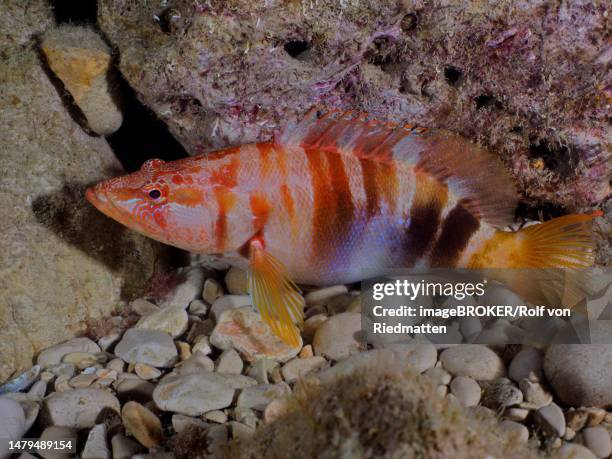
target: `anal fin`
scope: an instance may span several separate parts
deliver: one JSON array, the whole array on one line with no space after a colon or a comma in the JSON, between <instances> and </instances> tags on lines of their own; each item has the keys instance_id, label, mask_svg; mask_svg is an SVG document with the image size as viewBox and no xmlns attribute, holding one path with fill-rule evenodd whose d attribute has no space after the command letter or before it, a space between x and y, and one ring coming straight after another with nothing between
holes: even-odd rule
<instances>
[{"instance_id":1,"label":"anal fin","mask_svg":"<svg viewBox=\"0 0 612 459\"><path fill-rule=\"evenodd\" d=\"M297 348L300 344L300 333L296 323L301 325L303 318L303 300L297 287L288 276L282 263L266 251L260 238L255 238L248 242L249 261L250 265L247 275L247 282L254 306L258 309L263 319L270 327L272 331L286 343Z\"/></svg>"}]
</instances>

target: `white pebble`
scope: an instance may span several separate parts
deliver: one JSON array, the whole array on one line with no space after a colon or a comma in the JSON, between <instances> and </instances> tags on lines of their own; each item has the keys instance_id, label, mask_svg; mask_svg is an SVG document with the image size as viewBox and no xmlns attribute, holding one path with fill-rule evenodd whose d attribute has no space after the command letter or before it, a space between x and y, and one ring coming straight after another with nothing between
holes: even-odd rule
<instances>
[{"instance_id":1,"label":"white pebble","mask_svg":"<svg viewBox=\"0 0 612 459\"><path fill-rule=\"evenodd\" d=\"M598 458L606 458L612 454L612 441L610 437L610 433L604 427L588 427L583 430L582 434L585 446L591 450Z\"/></svg>"},{"instance_id":2,"label":"white pebble","mask_svg":"<svg viewBox=\"0 0 612 459\"><path fill-rule=\"evenodd\" d=\"M461 376L457 376L451 381L450 386L451 393L456 396L463 406L469 407L472 406L476 406L480 400L481 396L481 388L475 380L469 377Z\"/></svg>"},{"instance_id":3,"label":"white pebble","mask_svg":"<svg viewBox=\"0 0 612 459\"><path fill-rule=\"evenodd\" d=\"M521 443L527 443L529 438L529 432L527 428L523 425L517 422L507 420L499 422L499 426L501 430L508 433L518 440Z\"/></svg>"},{"instance_id":4,"label":"white pebble","mask_svg":"<svg viewBox=\"0 0 612 459\"><path fill-rule=\"evenodd\" d=\"M553 402L549 405L541 408L536 411L535 419L536 421L548 435L553 436L561 437L564 435L566 426L564 414L560 407Z\"/></svg>"}]
</instances>

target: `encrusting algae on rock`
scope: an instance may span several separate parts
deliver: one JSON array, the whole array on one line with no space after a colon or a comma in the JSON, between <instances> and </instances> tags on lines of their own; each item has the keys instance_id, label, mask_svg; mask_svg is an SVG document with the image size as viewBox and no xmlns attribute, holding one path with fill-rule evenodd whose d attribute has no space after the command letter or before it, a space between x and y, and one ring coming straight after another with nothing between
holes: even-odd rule
<instances>
[{"instance_id":1,"label":"encrusting algae on rock","mask_svg":"<svg viewBox=\"0 0 612 459\"><path fill-rule=\"evenodd\" d=\"M591 221L602 214L569 215L511 233L502 230L513 221L518 196L507 173L493 156L454 133L407 124L386 123L362 113L310 110L299 124L288 126L274 141L243 145L168 163L158 159L148 160L138 172L103 182L87 190L87 199L106 215L135 230L164 243L197 253L220 254L232 265L247 270L248 290L263 319L285 342L297 348L302 340L295 324L303 324L303 300L295 283L317 285L354 282L401 268L504 268L504 282L524 296L540 299L536 279L510 271L515 269L586 268L594 262Z\"/></svg>"}]
</instances>

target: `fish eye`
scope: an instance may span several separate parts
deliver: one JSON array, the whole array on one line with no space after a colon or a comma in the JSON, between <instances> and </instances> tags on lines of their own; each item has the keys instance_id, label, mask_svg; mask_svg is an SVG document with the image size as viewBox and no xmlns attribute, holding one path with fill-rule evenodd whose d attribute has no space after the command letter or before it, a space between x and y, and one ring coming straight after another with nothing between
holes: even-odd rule
<instances>
[{"instance_id":1,"label":"fish eye","mask_svg":"<svg viewBox=\"0 0 612 459\"><path fill-rule=\"evenodd\" d=\"M161 191L158 189L153 189L148 192L149 197L153 199L157 199L161 197Z\"/></svg>"}]
</instances>

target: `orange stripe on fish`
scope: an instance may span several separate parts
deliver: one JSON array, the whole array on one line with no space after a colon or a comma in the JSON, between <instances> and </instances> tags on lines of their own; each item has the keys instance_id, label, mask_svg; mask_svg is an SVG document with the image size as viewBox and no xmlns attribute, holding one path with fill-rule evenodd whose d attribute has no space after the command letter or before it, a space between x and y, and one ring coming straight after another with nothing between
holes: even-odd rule
<instances>
[{"instance_id":1,"label":"orange stripe on fish","mask_svg":"<svg viewBox=\"0 0 612 459\"><path fill-rule=\"evenodd\" d=\"M257 143L256 146L259 153L259 166L260 176L261 180L266 180L270 174L272 170L271 156L274 151L273 144L271 143Z\"/></svg>"},{"instance_id":2,"label":"orange stripe on fish","mask_svg":"<svg viewBox=\"0 0 612 459\"><path fill-rule=\"evenodd\" d=\"M217 211L217 217L215 223L215 230L214 230L217 248L221 253L226 249L227 229L227 215L235 206L237 199L236 195L230 190L224 187L215 187L214 190L218 208Z\"/></svg>"},{"instance_id":3,"label":"orange stripe on fish","mask_svg":"<svg viewBox=\"0 0 612 459\"><path fill-rule=\"evenodd\" d=\"M381 210L380 203L379 182L382 187L382 183L378 179L378 164L371 160L363 158L359 160L362 174L363 186L366 197L366 218L369 219L379 214Z\"/></svg>"},{"instance_id":4,"label":"orange stripe on fish","mask_svg":"<svg viewBox=\"0 0 612 459\"><path fill-rule=\"evenodd\" d=\"M195 187L187 187L183 186L175 189L173 192L171 197L172 201L179 205L187 207L195 207L203 204L203 196L202 191Z\"/></svg>"},{"instance_id":5,"label":"orange stripe on fish","mask_svg":"<svg viewBox=\"0 0 612 459\"><path fill-rule=\"evenodd\" d=\"M253 217L253 226L256 232L263 230L268 220L269 215L272 209L272 207L268 200L261 194L251 194L250 199L250 205Z\"/></svg>"}]
</instances>

